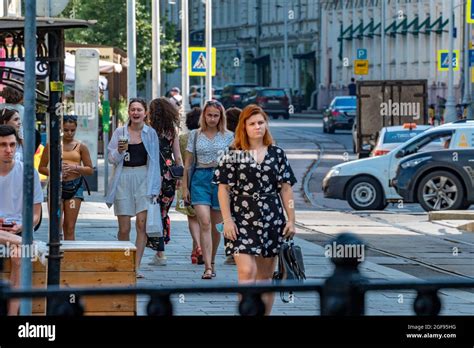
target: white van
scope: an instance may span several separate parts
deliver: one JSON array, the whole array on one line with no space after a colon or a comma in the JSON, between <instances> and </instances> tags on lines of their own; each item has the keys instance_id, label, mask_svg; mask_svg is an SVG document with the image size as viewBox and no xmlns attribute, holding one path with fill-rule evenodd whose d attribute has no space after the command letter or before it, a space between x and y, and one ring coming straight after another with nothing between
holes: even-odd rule
<instances>
[{"instance_id":1,"label":"white van","mask_svg":"<svg viewBox=\"0 0 474 348\"><path fill-rule=\"evenodd\" d=\"M326 198L346 200L354 210L383 210L390 203L395 203L403 200L391 185L391 180L395 177L398 165L403 157L419 152L445 148L453 149L460 148L474 148L474 120L463 120L446 124L428 130L407 141L385 155L352 161L334 166L327 174L322 183L322 189Z\"/></svg>"}]
</instances>

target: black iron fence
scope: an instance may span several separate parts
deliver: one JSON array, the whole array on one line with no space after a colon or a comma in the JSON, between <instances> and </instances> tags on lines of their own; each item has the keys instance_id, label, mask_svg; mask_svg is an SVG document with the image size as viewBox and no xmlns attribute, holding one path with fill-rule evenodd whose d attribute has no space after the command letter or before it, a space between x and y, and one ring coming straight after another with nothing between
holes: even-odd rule
<instances>
[{"instance_id":1,"label":"black iron fence","mask_svg":"<svg viewBox=\"0 0 474 348\"><path fill-rule=\"evenodd\" d=\"M83 315L84 309L79 298L83 296L136 295L148 295L150 299L147 306L147 315L152 316L170 316L174 314L171 298L173 294L206 293L236 293L241 294L238 310L240 315L247 316L257 316L264 315L265 309L261 294L271 292L313 292L319 294L321 315L328 316L360 316L365 314L365 296L368 291L399 290L416 290L417 296L413 303L414 314L421 316L434 316L440 313L442 305L438 290L445 289L453 289L474 288L474 280L458 280L402 281L372 281L363 276L359 270L360 261L355 257L340 257L331 259L335 266L334 273L323 282L309 281L302 283L283 281L277 284L259 285L243 285L225 284L210 286L197 286L193 285L177 287L165 287L155 288L149 287L79 288L60 288L56 286L45 289L24 290L12 289L6 281L0 282L0 315L7 315L7 300L14 298L48 298L48 315L73 316ZM339 245L353 245L362 243L357 238L348 234L338 236L335 241ZM2 263L0 260L0 271ZM74 301L69 300L73 297Z\"/></svg>"}]
</instances>

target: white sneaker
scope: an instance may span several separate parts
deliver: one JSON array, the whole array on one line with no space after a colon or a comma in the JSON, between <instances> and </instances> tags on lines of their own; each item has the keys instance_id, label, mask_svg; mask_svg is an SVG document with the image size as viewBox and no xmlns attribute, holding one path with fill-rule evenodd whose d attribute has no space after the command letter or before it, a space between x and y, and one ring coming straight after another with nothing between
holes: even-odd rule
<instances>
[{"instance_id":1,"label":"white sneaker","mask_svg":"<svg viewBox=\"0 0 474 348\"><path fill-rule=\"evenodd\" d=\"M34 255L45 267L47 264L47 256L46 258L48 251L49 251L46 243L42 241L38 240L35 240L34 243Z\"/></svg>"},{"instance_id":2,"label":"white sneaker","mask_svg":"<svg viewBox=\"0 0 474 348\"><path fill-rule=\"evenodd\" d=\"M148 265L161 266L166 266L167 264L167 256L159 257L155 254L152 261L149 263L148 264Z\"/></svg>"}]
</instances>

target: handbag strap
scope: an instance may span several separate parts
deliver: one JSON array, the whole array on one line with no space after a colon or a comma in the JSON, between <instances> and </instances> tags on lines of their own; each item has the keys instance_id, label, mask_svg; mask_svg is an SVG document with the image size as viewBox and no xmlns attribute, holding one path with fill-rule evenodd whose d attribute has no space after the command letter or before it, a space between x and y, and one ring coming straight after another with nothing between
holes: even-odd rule
<instances>
[{"instance_id":1,"label":"handbag strap","mask_svg":"<svg viewBox=\"0 0 474 348\"><path fill-rule=\"evenodd\" d=\"M199 135L199 129L198 129L195 131L195 135L193 143L193 164L198 163L197 156L197 139Z\"/></svg>"}]
</instances>

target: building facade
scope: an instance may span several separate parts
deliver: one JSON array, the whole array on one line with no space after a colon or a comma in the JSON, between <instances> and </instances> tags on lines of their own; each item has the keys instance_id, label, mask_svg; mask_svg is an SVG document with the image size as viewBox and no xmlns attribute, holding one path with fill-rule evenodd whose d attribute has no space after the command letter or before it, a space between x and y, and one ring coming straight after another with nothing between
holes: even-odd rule
<instances>
[{"instance_id":1,"label":"building facade","mask_svg":"<svg viewBox=\"0 0 474 348\"><path fill-rule=\"evenodd\" d=\"M438 51L449 49L449 1L443 0L349 0L339 1L323 1L321 15L321 74L317 92L319 105L327 105L334 96L348 93L347 86L352 77L361 80L381 80L381 65L385 65L385 79L428 79L429 103L436 104L438 97L447 98L448 71L438 71ZM457 33L454 39L454 49L463 54L464 19L462 0L455 0L454 20ZM366 49L369 62L369 75L354 75L354 63L358 49ZM454 72L454 84L457 100L461 97L462 68ZM381 62L381 27L385 27L385 62ZM385 23L381 23L382 15L382 1L386 1ZM462 59L458 63L463 67L464 63Z\"/></svg>"},{"instance_id":2,"label":"building facade","mask_svg":"<svg viewBox=\"0 0 474 348\"><path fill-rule=\"evenodd\" d=\"M217 51L217 72L212 84L216 86L223 86L228 83L256 83L263 86L290 88L303 94L312 94L316 87L319 45L319 16L320 2L316 0L213 0L213 46ZM199 0L190 0L190 28L192 44L204 47L205 9L203 2ZM180 27L179 12L180 1L161 0L161 14ZM181 70L164 77L167 85L180 85ZM285 53L285 30L287 34L287 59ZM198 84L198 80L192 78L190 85Z\"/></svg>"}]
</instances>

